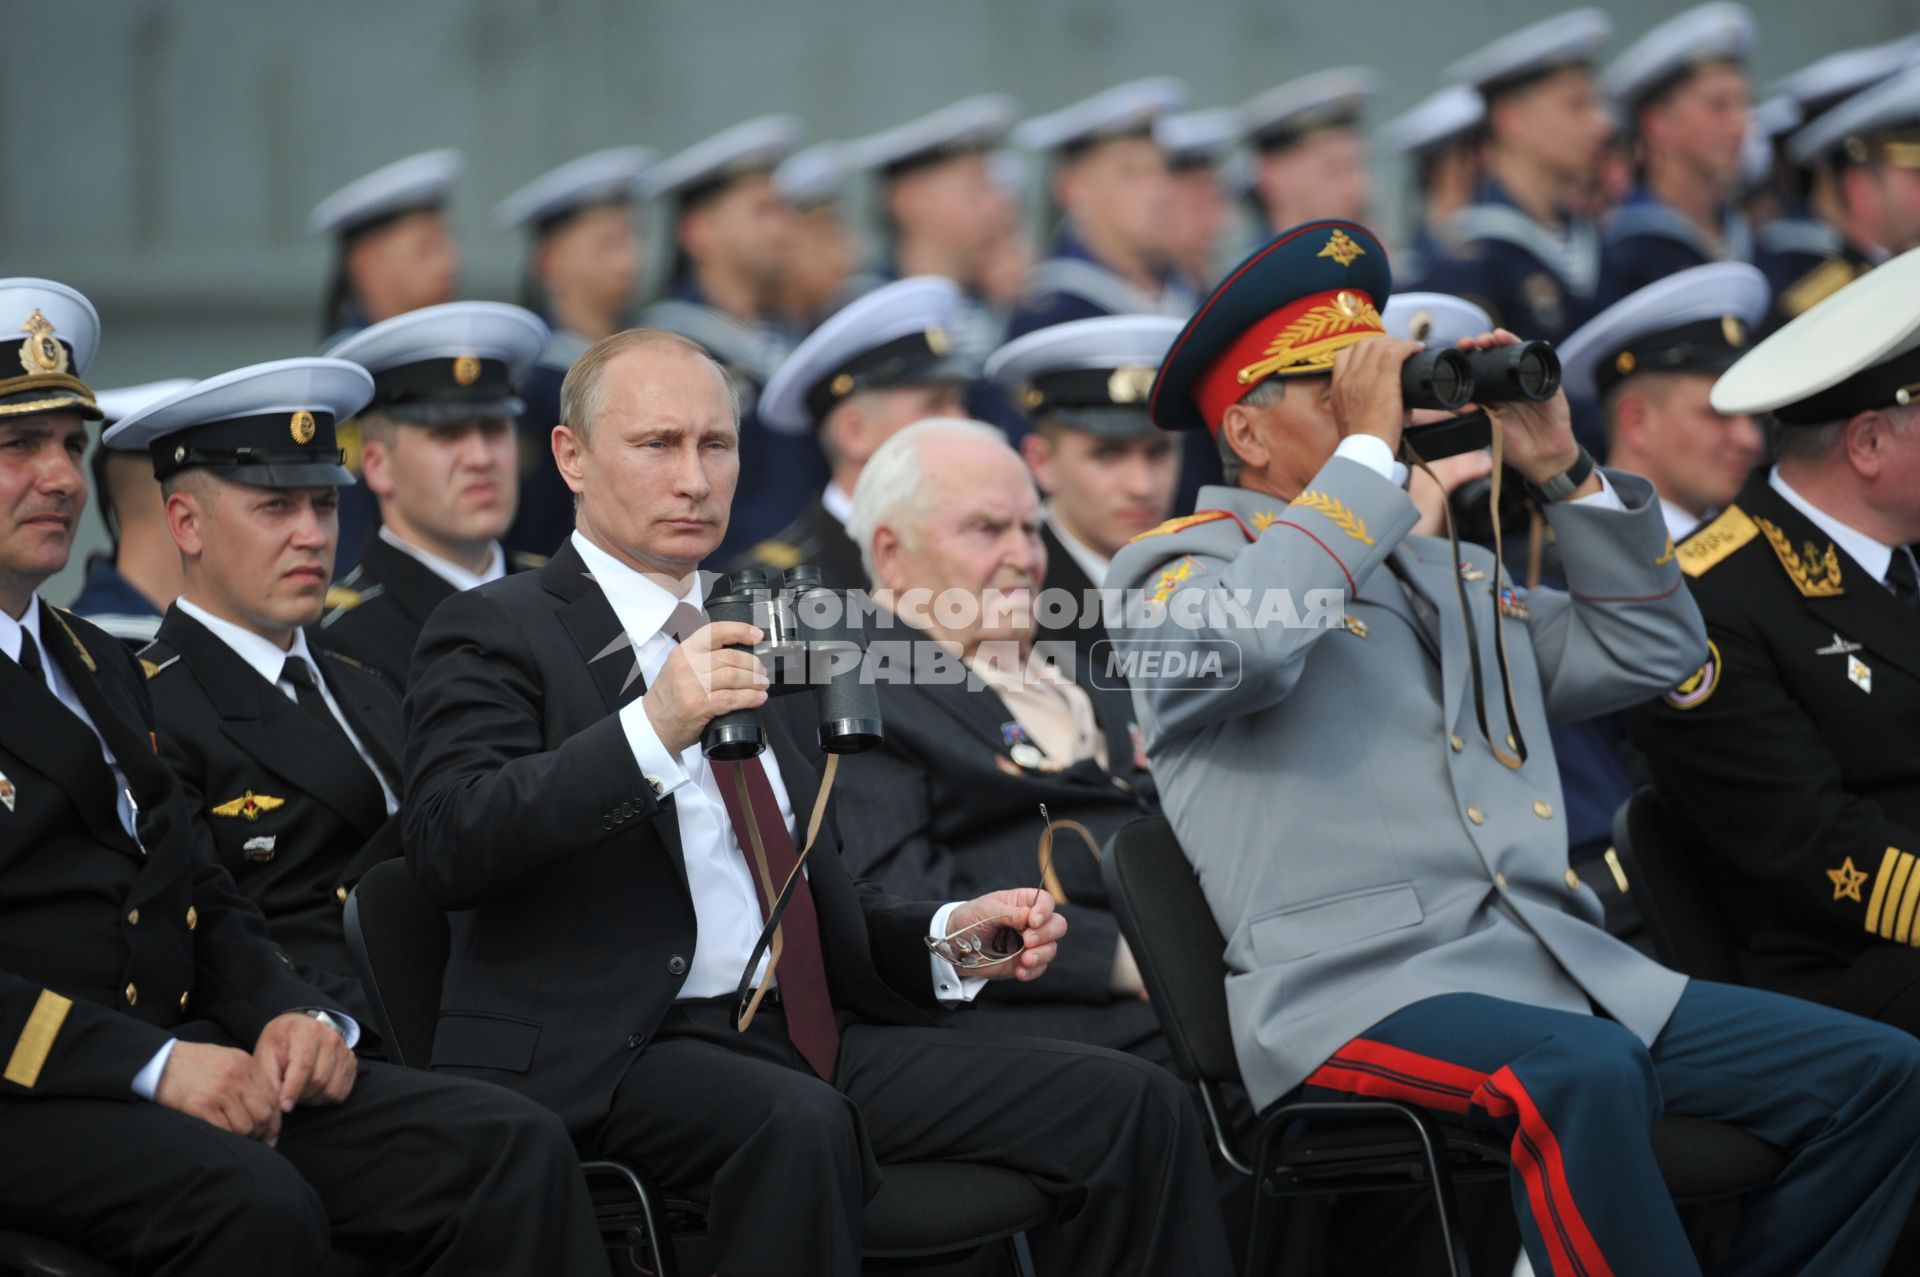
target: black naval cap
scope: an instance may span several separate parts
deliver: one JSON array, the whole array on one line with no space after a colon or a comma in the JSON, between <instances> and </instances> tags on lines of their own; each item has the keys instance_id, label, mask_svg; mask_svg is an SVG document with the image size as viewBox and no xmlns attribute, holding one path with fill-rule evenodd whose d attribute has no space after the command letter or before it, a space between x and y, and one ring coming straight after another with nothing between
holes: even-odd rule
<instances>
[{"instance_id":1,"label":"black naval cap","mask_svg":"<svg viewBox=\"0 0 1920 1277\"><path fill-rule=\"evenodd\" d=\"M518 417L526 408L515 389L548 342L550 330L538 316L521 307L501 303L467 301L427 307L396 316L349 336L327 351L328 357L356 362L373 376L374 393L366 408L406 423L432 425L487 418Z\"/></svg>"},{"instance_id":2,"label":"black naval cap","mask_svg":"<svg viewBox=\"0 0 1920 1277\"><path fill-rule=\"evenodd\" d=\"M102 415L93 392L81 378L99 343L100 323L93 306L82 294L63 284L40 278L17 277L0 280L0 418L62 410L78 412L83 418L98 420Z\"/></svg>"},{"instance_id":3,"label":"black naval cap","mask_svg":"<svg viewBox=\"0 0 1920 1277\"><path fill-rule=\"evenodd\" d=\"M1184 325L1178 318L1152 315L1117 315L1074 321L1037 330L1001 347L987 362L984 374L1034 421L1052 421L1106 439L1122 439L1159 434L1147 412L1147 399L1163 358Z\"/></svg>"},{"instance_id":4,"label":"black naval cap","mask_svg":"<svg viewBox=\"0 0 1920 1277\"><path fill-rule=\"evenodd\" d=\"M283 360L249 366L201 381L130 414L105 433L102 444L120 451L147 451L159 480L189 469L202 469L239 483L270 488L348 486L356 482L343 463L335 432L336 422L361 410L373 392L373 380L363 367L344 360L314 357Z\"/></svg>"},{"instance_id":5,"label":"black naval cap","mask_svg":"<svg viewBox=\"0 0 1920 1277\"><path fill-rule=\"evenodd\" d=\"M1571 397L1601 400L1630 376L1663 372L1724 373L1746 354L1769 305L1770 289L1762 272L1741 262L1718 262L1695 267L1661 279L1622 298L1571 335L1559 348L1564 385Z\"/></svg>"}]
</instances>

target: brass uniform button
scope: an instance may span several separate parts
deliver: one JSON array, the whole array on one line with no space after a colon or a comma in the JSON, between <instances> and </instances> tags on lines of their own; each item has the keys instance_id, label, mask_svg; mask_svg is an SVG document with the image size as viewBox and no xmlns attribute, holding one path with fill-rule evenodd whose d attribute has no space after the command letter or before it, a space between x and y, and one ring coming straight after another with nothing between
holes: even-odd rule
<instances>
[{"instance_id":1,"label":"brass uniform button","mask_svg":"<svg viewBox=\"0 0 1920 1277\"><path fill-rule=\"evenodd\" d=\"M1535 800L1531 806L1535 815L1544 820L1550 820L1553 815L1553 807L1544 800Z\"/></svg>"},{"instance_id":2,"label":"brass uniform button","mask_svg":"<svg viewBox=\"0 0 1920 1277\"><path fill-rule=\"evenodd\" d=\"M127 922L129 926L137 926L140 919L140 912L138 907L129 911L127 918Z\"/></svg>"},{"instance_id":3,"label":"brass uniform button","mask_svg":"<svg viewBox=\"0 0 1920 1277\"><path fill-rule=\"evenodd\" d=\"M191 932L197 928L198 915L196 907L190 905L185 918L187 927Z\"/></svg>"},{"instance_id":4,"label":"brass uniform button","mask_svg":"<svg viewBox=\"0 0 1920 1277\"><path fill-rule=\"evenodd\" d=\"M1578 892L1581 882L1575 870L1569 867L1564 876L1565 883L1570 892Z\"/></svg>"},{"instance_id":5,"label":"brass uniform button","mask_svg":"<svg viewBox=\"0 0 1920 1277\"><path fill-rule=\"evenodd\" d=\"M1503 872L1496 872L1494 880L1496 885L1499 890L1504 891L1508 890L1509 885L1509 881Z\"/></svg>"},{"instance_id":6,"label":"brass uniform button","mask_svg":"<svg viewBox=\"0 0 1920 1277\"><path fill-rule=\"evenodd\" d=\"M347 901L349 894L348 887L341 885L336 887L335 895L337 900L344 905Z\"/></svg>"},{"instance_id":7,"label":"brass uniform button","mask_svg":"<svg viewBox=\"0 0 1920 1277\"><path fill-rule=\"evenodd\" d=\"M1364 621L1355 616L1349 615L1344 618L1345 628L1358 639L1367 639L1369 632L1369 628Z\"/></svg>"},{"instance_id":8,"label":"brass uniform button","mask_svg":"<svg viewBox=\"0 0 1920 1277\"><path fill-rule=\"evenodd\" d=\"M1449 738L1450 749L1455 752L1459 752L1463 750L1464 746L1463 738L1457 733L1452 733Z\"/></svg>"},{"instance_id":9,"label":"brass uniform button","mask_svg":"<svg viewBox=\"0 0 1920 1277\"><path fill-rule=\"evenodd\" d=\"M124 996L125 1000L129 1006L133 1006L137 1004L138 991L136 985L130 982L126 987L124 991Z\"/></svg>"},{"instance_id":10,"label":"brass uniform button","mask_svg":"<svg viewBox=\"0 0 1920 1277\"><path fill-rule=\"evenodd\" d=\"M1466 809L1466 815L1470 822L1477 826L1484 824L1485 818L1483 812L1475 805L1469 804Z\"/></svg>"},{"instance_id":11,"label":"brass uniform button","mask_svg":"<svg viewBox=\"0 0 1920 1277\"><path fill-rule=\"evenodd\" d=\"M182 1011L186 1010L189 999L189 993L183 992L180 998L179 1006Z\"/></svg>"}]
</instances>

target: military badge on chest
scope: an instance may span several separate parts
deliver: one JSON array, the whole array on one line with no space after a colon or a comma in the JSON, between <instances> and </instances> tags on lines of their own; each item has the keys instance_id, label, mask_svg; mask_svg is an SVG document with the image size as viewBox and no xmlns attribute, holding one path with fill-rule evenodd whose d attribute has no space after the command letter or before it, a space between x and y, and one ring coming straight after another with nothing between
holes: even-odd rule
<instances>
[{"instance_id":1,"label":"military badge on chest","mask_svg":"<svg viewBox=\"0 0 1920 1277\"><path fill-rule=\"evenodd\" d=\"M0 802L10 814L16 809L17 793L15 785L4 773L0 773Z\"/></svg>"},{"instance_id":2,"label":"military badge on chest","mask_svg":"<svg viewBox=\"0 0 1920 1277\"><path fill-rule=\"evenodd\" d=\"M1835 632L1831 643L1815 649L1815 656L1837 656L1845 658L1845 672L1847 680L1865 694L1872 694L1872 669L1855 654L1862 650L1861 644L1849 640Z\"/></svg>"},{"instance_id":3,"label":"military badge on chest","mask_svg":"<svg viewBox=\"0 0 1920 1277\"><path fill-rule=\"evenodd\" d=\"M1042 750L1032 742L1025 727L1017 721L1010 721L1002 724L1000 729L1004 745L1008 748L1012 761L1022 768L1038 768L1046 761Z\"/></svg>"}]
</instances>

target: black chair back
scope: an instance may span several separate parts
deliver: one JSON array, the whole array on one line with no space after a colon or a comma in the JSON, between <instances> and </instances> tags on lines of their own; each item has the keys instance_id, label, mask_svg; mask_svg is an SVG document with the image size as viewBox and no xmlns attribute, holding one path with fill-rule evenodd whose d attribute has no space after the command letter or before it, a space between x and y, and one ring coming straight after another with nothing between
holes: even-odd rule
<instances>
[{"instance_id":1,"label":"black chair back","mask_svg":"<svg viewBox=\"0 0 1920 1277\"><path fill-rule=\"evenodd\" d=\"M1159 1013L1179 1074L1190 1081L1238 1083L1240 1075L1231 1034L1224 984L1226 976L1225 942L1192 867L1165 818L1149 817L1130 822L1112 835L1102 862L1102 873L1115 912L1130 943L1148 993Z\"/></svg>"},{"instance_id":2,"label":"black chair back","mask_svg":"<svg viewBox=\"0 0 1920 1277\"><path fill-rule=\"evenodd\" d=\"M372 867L356 884L346 906L344 921L347 941L363 977L378 1029L390 1060L412 1068L428 1068L440 1007L443 976L450 950L450 931L445 912L423 892L404 859L388 859Z\"/></svg>"},{"instance_id":3,"label":"black chair back","mask_svg":"<svg viewBox=\"0 0 1920 1277\"><path fill-rule=\"evenodd\" d=\"M1641 787L1614 815L1614 841L1629 878L1629 890L1644 920L1658 958L1667 965L1694 978L1730 983L1741 983L1734 942L1722 915L1703 885L1697 862L1697 838L1678 821L1657 789Z\"/></svg>"}]
</instances>

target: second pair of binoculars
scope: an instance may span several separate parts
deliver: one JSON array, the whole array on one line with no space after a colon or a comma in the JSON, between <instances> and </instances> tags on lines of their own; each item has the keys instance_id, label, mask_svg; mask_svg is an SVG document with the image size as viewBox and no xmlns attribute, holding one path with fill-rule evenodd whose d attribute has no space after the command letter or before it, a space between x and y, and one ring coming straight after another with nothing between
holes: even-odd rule
<instances>
[{"instance_id":1,"label":"second pair of binoculars","mask_svg":"<svg viewBox=\"0 0 1920 1277\"><path fill-rule=\"evenodd\" d=\"M728 573L707 599L706 614L709 622L742 622L757 627L764 637L750 649L769 675L769 697L813 691L818 711L818 743L828 753L855 753L881 744L882 724L876 688L865 676L865 630L846 593L825 587L819 567L802 563L786 570L748 569ZM766 749L767 739L759 710L740 710L711 719L701 735L706 757L731 762L753 757Z\"/></svg>"},{"instance_id":2,"label":"second pair of binoculars","mask_svg":"<svg viewBox=\"0 0 1920 1277\"><path fill-rule=\"evenodd\" d=\"M1403 400L1407 408L1454 412L1469 403L1544 402L1555 396L1561 384L1561 365L1552 345L1542 341L1531 341L1483 350L1431 349L1414 354L1402 366L1401 379Z\"/></svg>"}]
</instances>

